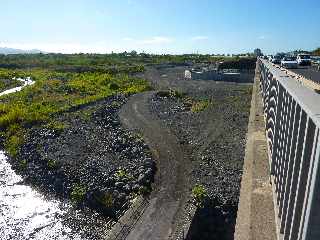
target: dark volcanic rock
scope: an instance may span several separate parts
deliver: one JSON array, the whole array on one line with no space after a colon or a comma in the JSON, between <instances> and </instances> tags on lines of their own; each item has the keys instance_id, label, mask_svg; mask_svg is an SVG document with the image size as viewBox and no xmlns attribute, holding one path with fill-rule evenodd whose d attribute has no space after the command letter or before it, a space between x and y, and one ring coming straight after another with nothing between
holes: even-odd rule
<instances>
[{"instance_id":1,"label":"dark volcanic rock","mask_svg":"<svg viewBox=\"0 0 320 240\"><path fill-rule=\"evenodd\" d=\"M27 181L35 184L45 191L56 193L60 196L68 198L78 190L85 193L80 193L80 203L114 218L117 212L127 208L131 199L138 193L141 187L150 187L153 177L155 166L148 148L136 134L126 131L121 127L118 116L118 110L127 101L126 97L119 95L79 109L64 113L53 120L66 126L62 129L38 127L33 127L26 136L25 143L22 147L19 156L13 160L13 166L25 176ZM26 161L25 167L21 168L21 161ZM143 180L140 179L143 174Z\"/></svg>"}]
</instances>

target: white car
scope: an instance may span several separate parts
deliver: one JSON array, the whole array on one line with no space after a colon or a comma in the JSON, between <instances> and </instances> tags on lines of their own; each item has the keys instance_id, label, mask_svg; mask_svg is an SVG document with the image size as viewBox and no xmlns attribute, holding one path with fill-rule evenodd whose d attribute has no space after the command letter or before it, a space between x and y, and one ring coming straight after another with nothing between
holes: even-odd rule
<instances>
[{"instance_id":1,"label":"white car","mask_svg":"<svg viewBox=\"0 0 320 240\"><path fill-rule=\"evenodd\" d=\"M280 64L281 62L281 57L277 55L273 56L273 57L271 61L272 63L276 64Z\"/></svg>"},{"instance_id":2,"label":"white car","mask_svg":"<svg viewBox=\"0 0 320 240\"><path fill-rule=\"evenodd\" d=\"M281 61L281 67L288 68L296 68L298 67L298 63L295 57L288 56L284 57Z\"/></svg>"},{"instance_id":3,"label":"white car","mask_svg":"<svg viewBox=\"0 0 320 240\"><path fill-rule=\"evenodd\" d=\"M302 65L309 66L311 65L311 59L309 54L298 54L297 57L297 61L298 65Z\"/></svg>"}]
</instances>

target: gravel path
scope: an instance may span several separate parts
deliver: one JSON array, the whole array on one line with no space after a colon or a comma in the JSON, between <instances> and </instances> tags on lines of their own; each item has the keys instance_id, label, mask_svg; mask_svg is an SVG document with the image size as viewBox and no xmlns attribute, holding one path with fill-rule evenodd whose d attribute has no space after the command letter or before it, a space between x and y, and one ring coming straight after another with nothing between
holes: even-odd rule
<instances>
[{"instance_id":1,"label":"gravel path","mask_svg":"<svg viewBox=\"0 0 320 240\"><path fill-rule=\"evenodd\" d=\"M188 190L188 171L190 171L190 160L185 153L185 149L179 144L179 140L163 124L150 110L148 104L154 93L150 92L133 96L120 111L120 117L123 124L132 130L138 130L143 136L146 142L151 149L157 165L157 173L155 179L155 190L150 197L149 204L138 222L126 239L137 239L141 240L146 239L170 239L176 232L185 210L184 207L189 195Z\"/></svg>"},{"instance_id":2,"label":"gravel path","mask_svg":"<svg viewBox=\"0 0 320 240\"><path fill-rule=\"evenodd\" d=\"M157 94L148 100L150 110L168 130L176 137L181 148L186 149L185 153L191 161L185 174L188 179L189 186L187 195L191 196L191 190L198 183L206 189L208 198L203 208L198 208L192 223L188 238L193 240L218 239L233 239L233 235L237 209L242 171L245 143L251 95L251 85L210 81L190 80L185 80L183 76L184 68L180 67L169 68L149 69L141 76L150 81L156 89L164 90L173 89L181 93L185 93L187 98L195 102L204 100L212 102L207 108L199 112L192 112L184 97L163 97Z\"/></svg>"}]
</instances>

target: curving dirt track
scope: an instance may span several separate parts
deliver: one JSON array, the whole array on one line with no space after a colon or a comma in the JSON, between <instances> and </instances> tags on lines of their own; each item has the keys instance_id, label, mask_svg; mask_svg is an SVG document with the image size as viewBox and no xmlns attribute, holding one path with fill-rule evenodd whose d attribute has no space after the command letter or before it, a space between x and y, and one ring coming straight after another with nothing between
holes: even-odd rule
<instances>
[{"instance_id":1,"label":"curving dirt track","mask_svg":"<svg viewBox=\"0 0 320 240\"><path fill-rule=\"evenodd\" d=\"M157 173L155 177L155 191L151 194L149 204L136 224L133 229L125 239L131 240L170 239L177 234L177 229L184 213L184 205L187 201L189 196L188 187L189 187L188 172L190 168L191 161L186 153L187 150L182 147L175 135L171 133L169 129L165 127L161 121L149 110L148 102L154 93L153 91L132 96L126 105L124 105L120 112L120 118L123 124L129 129L140 132L151 149L157 164Z\"/></svg>"}]
</instances>

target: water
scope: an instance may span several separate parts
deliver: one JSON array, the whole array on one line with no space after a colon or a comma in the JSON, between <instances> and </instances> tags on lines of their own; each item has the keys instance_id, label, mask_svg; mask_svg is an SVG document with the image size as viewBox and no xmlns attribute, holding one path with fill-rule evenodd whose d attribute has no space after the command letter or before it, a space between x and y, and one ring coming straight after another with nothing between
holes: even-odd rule
<instances>
[{"instance_id":1,"label":"water","mask_svg":"<svg viewBox=\"0 0 320 240\"><path fill-rule=\"evenodd\" d=\"M38 240L76 240L103 239L110 227L99 215L89 212L75 210L69 202L63 202L46 198L41 194L29 186L23 183L22 177L16 174L8 161L4 151L0 151L0 240L25 240L29 239ZM0 96L20 91L26 86L34 84L31 78L29 77L24 79L16 79L24 83L21 87L14 88L0 93Z\"/></svg>"},{"instance_id":2,"label":"water","mask_svg":"<svg viewBox=\"0 0 320 240\"><path fill-rule=\"evenodd\" d=\"M13 78L13 80L17 80L22 82L23 84L22 86L14 88L1 92L0 95L1 96L17 92L21 91L22 89L23 88L27 86L32 85L35 83L30 77L28 77L24 79L20 78Z\"/></svg>"},{"instance_id":3,"label":"water","mask_svg":"<svg viewBox=\"0 0 320 240\"><path fill-rule=\"evenodd\" d=\"M45 199L42 195L38 193L29 186L22 184L22 178L13 171L3 151L0 151L0 240L19 239L44 239L81 239L81 237L73 232L69 227L64 224L63 217L71 207L58 201L49 200Z\"/></svg>"}]
</instances>

